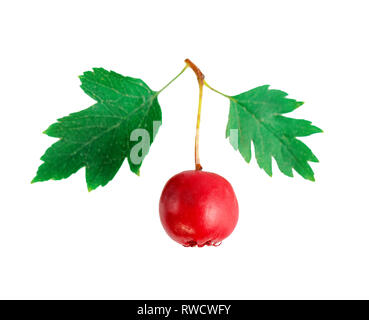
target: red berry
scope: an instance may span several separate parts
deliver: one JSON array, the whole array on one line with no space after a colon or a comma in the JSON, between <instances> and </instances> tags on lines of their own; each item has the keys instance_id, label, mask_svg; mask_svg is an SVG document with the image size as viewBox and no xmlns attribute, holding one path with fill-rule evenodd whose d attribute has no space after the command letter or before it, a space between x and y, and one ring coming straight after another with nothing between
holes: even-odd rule
<instances>
[{"instance_id":1,"label":"red berry","mask_svg":"<svg viewBox=\"0 0 369 320\"><path fill-rule=\"evenodd\" d=\"M238 204L236 196L230 183L222 177L214 173L195 170L182 172L172 177L166 184L161 195L159 209L161 222L165 230L172 239L185 246L192 246L217 245L233 232L238 220Z\"/></svg>"}]
</instances>

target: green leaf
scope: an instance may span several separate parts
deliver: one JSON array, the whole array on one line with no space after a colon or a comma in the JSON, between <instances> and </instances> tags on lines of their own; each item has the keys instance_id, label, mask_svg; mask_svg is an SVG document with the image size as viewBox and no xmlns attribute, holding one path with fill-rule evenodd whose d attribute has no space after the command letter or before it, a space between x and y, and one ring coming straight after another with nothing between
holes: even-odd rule
<instances>
[{"instance_id":1,"label":"green leaf","mask_svg":"<svg viewBox=\"0 0 369 320\"><path fill-rule=\"evenodd\" d=\"M60 119L49 127L44 133L52 137L61 138L49 148L41 158L44 162L39 168L36 176L32 182L44 181L52 179L57 180L67 178L82 167L86 167L86 180L89 191L95 189L99 186L105 186L116 174L126 157L132 172L138 174L144 157L153 141L156 131L161 124L162 114L157 98L158 92L152 91L142 80L123 76L117 73L100 68L96 68L91 71L86 72L80 77L82 89L97 102L93 106ZM146 130L149 142L147 150L142 150L141 159L132 159L129 154L138 141L131 141L131 133L138 128Z\"/></svg>"},{"instance_id":2,"label":"green leaf","mask_svg":"<svg viewBox=\"0 0 369 320\"><path fill-rule=\"evenodd\" d=\"M244 159L249 163L251 159L251 141L254 143L255 155L258 164L268 175L272 176L272 156L276 161L281 172L288 176L293 177L292 169L308 180L314 181L314 173L307 161L318 162L318 159L306 145L296 138L322 132L318 127L311 125L311 122L304 120L289 118L280 115L293 111L304 103L295 100L286 98L287 93L277 90L271 90L268 85L264 85L238 95L230 97L230 106L229 117L226 132L226 136L230 141L233 147L240 152Z\"/></svg>"}]
</instances>

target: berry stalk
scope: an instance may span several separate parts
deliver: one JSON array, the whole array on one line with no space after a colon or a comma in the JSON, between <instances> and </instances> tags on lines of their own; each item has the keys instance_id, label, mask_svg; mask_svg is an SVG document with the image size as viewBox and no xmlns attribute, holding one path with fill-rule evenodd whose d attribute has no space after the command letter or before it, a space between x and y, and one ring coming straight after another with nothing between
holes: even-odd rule
<instances>
[{"instance_id":1,"label":"berry stalk","mask_svg":"<svg viewBox=\"0 0 369 320\"><path fill-rule=\"evenodd\" d=\"M201 71L190 59L186 59L185 62L187 66L191 68L194 72L197 78L199 86L199 98L198 109L196 126L195 145L195 170L202 170L202 167L200 163L199 148L199 138L200 128L201 114L202 98L203 94L204 80L205 76L204 75Z\"/></svg>"}]
</instances>

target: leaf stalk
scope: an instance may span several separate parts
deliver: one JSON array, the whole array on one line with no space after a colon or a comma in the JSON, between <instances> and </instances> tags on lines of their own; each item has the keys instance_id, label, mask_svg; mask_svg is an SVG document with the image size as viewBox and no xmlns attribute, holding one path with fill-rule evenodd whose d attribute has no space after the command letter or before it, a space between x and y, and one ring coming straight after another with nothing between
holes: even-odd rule
<instances>
[{"instance_id":1,"label":"leaf stalk","mask_svg":"<svg viewBox=\"0 0 369 320\"><path fill-rule=\"evenodd\" d=\"M204 85L211 90L231 100L233 100L233 98L232 97L221 92L212 87L204 80Z\"/></svg>"},{"instance_id":2,"label":"leaf stalk","mask_svg":"<svg viewBox=\"0 0 369 320\"><path fill-rule=\"evenodd\" d=\"M171 80L161 89L157 92L157 95L161 93L164 90L172 83L180 76L183 74L188 67L187 63L186 66L181 70L179 74L178 74Z\"/></svg>"}]
</instances>

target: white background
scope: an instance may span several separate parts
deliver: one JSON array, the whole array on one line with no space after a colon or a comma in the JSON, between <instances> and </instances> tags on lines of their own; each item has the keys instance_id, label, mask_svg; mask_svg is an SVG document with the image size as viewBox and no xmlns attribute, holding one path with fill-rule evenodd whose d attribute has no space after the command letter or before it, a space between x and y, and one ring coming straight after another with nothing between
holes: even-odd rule
<instances>
[{"instance_id":1,"label":"white background","mask_svg":"<svg viewBox=\"0 0 369 320\"><path fill-rule=\"evenodd\" d=\"M369 65L368 34L369 26L367 1L89 1L2 1L0 7L0 84L1 96L0 141L1 152L0 235L0 298L85 298L138 299L191 298L280 299L369 298L368 121L369 112L368 93ZM194 74L189 70L158 97L163 111L163 124L138 177L130 172L125 162L115 179L107 186L88 194L82 169L68 180L29 184L41 162L39 158L54 140L40 133L58 118L87 107L94 102L79 87L78 75L96 66L143 79L156 91L181 70L187 56L199 65L212 86L232 96L264 83L288 92L292 98L305 101L305 105L290 116L311 120L325 132L303 139L322 162L313 165L317 180L314 184L297 176L292 179L284 176L274 167L273 179L259 169L254 159L247 165L224 137L229 105L226 99L206 89L204 97L200 145L202 163L205 169L223 175L232 183L239 200L240 218L236 230L220 247L184 248L172 241L163 230L158 216L158 201L165 182L174 174L193 167L193 149L198 89Z\"/></svg>"}]
</instances>

